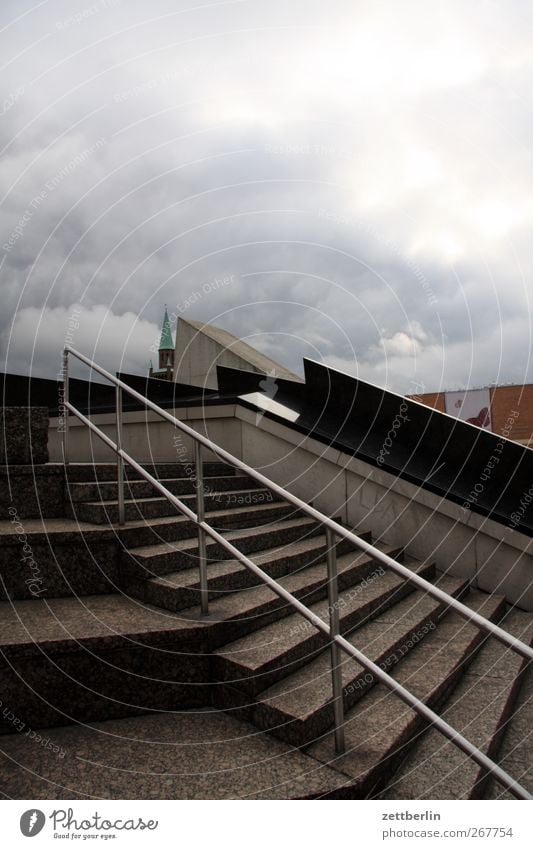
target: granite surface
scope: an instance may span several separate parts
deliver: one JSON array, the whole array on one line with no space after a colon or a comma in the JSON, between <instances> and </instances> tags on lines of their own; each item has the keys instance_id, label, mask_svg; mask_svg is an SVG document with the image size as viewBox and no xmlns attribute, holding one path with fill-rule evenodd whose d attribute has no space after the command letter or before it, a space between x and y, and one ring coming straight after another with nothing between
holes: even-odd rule
<instances>
[{"instance_id":1,"label":"granite surface","mask_svg":"<svg viewBox=\"0 0 533 849\"><path fill-rule=\"evenodd\" d=\"M0 407L0 465L23 464L40 464L48 462L48 430L49 422L48 407Z\"/></svg>"},{"instance_id":2,"label":"granite surface","mask_svg":"<svg viewBox=\"0 0 533 849\"><path fill-rule=\"evenodd\" d=\"M320 797L342 798L349 794L346 777L248 725L217 711L184 712L91 724L84 727L54 728L43 733L45 744L22 734L0 740L0 784L4 798L27 799L87 799L282 799Z\"/></svg>"},{"instance_id":3,"label":"granite surface","mask_svg":"<svg viewBox=\"0 0 533 849\"><path fill-rule=\"evenodd\" d=\"M20 519L37 518L56 518L64 516L64 472L62 468L54 464L32 465L19 465L14 464L0 466L0 521L17 515Z\"/></svg>"},{"instance_id":4,"label":"granite surface","mask_svg":"<svg viewBox=\"0 0 533 849\"><path fill-rule=\"evenodd\" d=\"M35 519L21 518L15 506L8 507L9 520L0 520L0 600L12 600L110 593L117 588L119 580L119 563L122 547L119 537L112 529L78 523L72 520L43 518Z\"/></svg>"},{"instance_id":5,"label":"granite surface","mask_svg":"<svg viewBox=\"0 0 533 849\"><path fill-rule=\"evenodd\" d=\"M512 721L507 724L500 752L500 765L521 783L533 795L533 760L532 756L533 744L533 666L525 674L521 689L514 710ZM512 795L495 780L489 780L485 797L492 799L512 799Z\"/></svg>"},{"instance_id":6,"label":"granite surface","mask_svg":"<svg viewBox=\"0 0 533 849\"><path fill-rule=\"evenodd\" d=\"M490 640L484 644L443 708L443 716L448 722L489 757L497 760L503 728L507 722L512 721L516 697L521 683L521 676L525 663L522 657L495 640ZM403 763L388 788L384 798L425 799L459 799L482 798L486 780L485 771L435 729L429 729L416 748ZM511 633L523 639L529 644L533 633L530 614L515 611L506 617L504 627ZM514 764L509 773L518 777L522 771ZM531 720L531 705L528 712Z\"/></svg>"},{"instance_id":7,"label":"granite surface","mask_svg":"<svg viewBox=\"0 0 533 849\"><path fill-rule=\"evenodd\" d=\"M331 733L309 747L309 754L351 776L355 798L364 798L390 779L398 762L403 760L408 750L405 746L412 742L425 724L415 712L401 701L384 684L378 684L345 715L346 753L340 757L333 756ZM447 615L436 630L427 635L414 651L409 651L399 664L391 672L394 678L432 708L437 709L454 685L465 666L470 662L481 639L477 629L453 613ZM468 605L487 617L495 618L502 600L473 594Z\"/></svg>"},{"instance_id":8,"label":"granite surface","mask_svg":"<svg viewBox=\"0 0 533 849\"><path fill-rule=\"evenodd\" d=\"M14 607L8 602L0 603L0 641L3 659L0 670L3 706L27 724L38 728L78 721L91 721L152 711L194 707L209 704L211 699L208 670L209 658L204 642L205 623L190 623L168 612L148 608L118 595L76 598L18 601ZM16 730L3 714L1 732L11 734Z\"/></svg>"},{"instance_id":9,"label":"granite surface","mask_svg":"<svg viewBox=\"0 0 533 849\"><path fill-rule=\"evenodd\" d=\"M197 636L206 628L202 623L191 623L178 614L150 607L117 594L56 599L19 601L14 607L9 601L0 603L0 642L5 656L25 655L39 653L43 648L57 652L74 649L81 641L102 647L123 639L135 645L162 643L184 633Z\"/></svg>"}]
</instances>

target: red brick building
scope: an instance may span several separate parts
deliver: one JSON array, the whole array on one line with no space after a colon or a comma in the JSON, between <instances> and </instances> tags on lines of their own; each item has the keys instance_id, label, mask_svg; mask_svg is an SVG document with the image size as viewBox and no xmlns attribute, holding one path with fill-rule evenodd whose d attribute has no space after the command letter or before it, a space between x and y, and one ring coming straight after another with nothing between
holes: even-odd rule
<instances>
[{"instance_id":1,"label":"red brick building","mask_svg":"<svg viewBox=\"0 0 533 849\"><path fill-rule=\"evenodd\" d=\"M528 446L533 447L533 384L509 385L488 387L485 391L489 396L490 416L490 424L489 429L496 434L502 435ZM450 412L450 406L447 402L447 396L453 393L441 392L407 396L441 412ZM468 390L462 394L468 397ZM511 419L512 425L508 425Z\"/></svg>"}]
</instances>

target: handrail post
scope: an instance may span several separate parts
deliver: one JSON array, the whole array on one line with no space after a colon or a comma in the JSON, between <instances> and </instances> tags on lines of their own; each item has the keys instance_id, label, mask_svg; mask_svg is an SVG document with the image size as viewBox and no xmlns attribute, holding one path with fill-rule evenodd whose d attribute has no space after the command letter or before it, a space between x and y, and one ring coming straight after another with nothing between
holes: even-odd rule
<instances>
[{"instance_id":1,"label":"handrail post","mask_svg":"<svg viewBox=\"0 0 533 849\"><path fill-rule=\"evenodd\" d=\"M63 453L63 461L65 465L69 465L69 412L67 406L69 402L69 369L68 350L64 348L63 355L63 411L64 421L62 433Z\"/></svg>"},{"instance_id":2,"label":"handrail post","mask_svg":"<svg viewBox=\"0 0 533 849\"><path fill-rule=\"evenodd\" d=\"M124 485L124 460L119 452L122 448L122 388L117 385L115 393L116 407L116 442L118 450L117 455L117 492L118 514L118 520L119 526L125 525L125 508Z\"/></svg>"},{"instance_id":3,"label":"handrail post","mask_svg":"<svg viewBox=\"0 0 533 849\"><path fill-rule=\"evenodd\" d=\"M201 611L203 615L208 615L209 610L208 597L207 563L206 540L205 530L200 525L204 521L205 515L204 486L202 447L198 441L194 441L194 448L196 472L196 505L198 532L198 555L199 561L200 595Z\"/></svg>"},{"instance_id":4,"label":"handrail post","mask_svg":"<svg viewBox=\"0 0 533 849\"><path fill-rule=\"evenodd\" d=\"M345 750L344 719L343 686L342 681L341 652L339 645L334 641L340 632L340 624L338 594L338 581L336 547L335 535L331 529L326 528L327 565L328 581L329 622L331 641L331 654L332 688L333 693L335 750L337 754L343 754Z\"/></svg>"}]
</instances>

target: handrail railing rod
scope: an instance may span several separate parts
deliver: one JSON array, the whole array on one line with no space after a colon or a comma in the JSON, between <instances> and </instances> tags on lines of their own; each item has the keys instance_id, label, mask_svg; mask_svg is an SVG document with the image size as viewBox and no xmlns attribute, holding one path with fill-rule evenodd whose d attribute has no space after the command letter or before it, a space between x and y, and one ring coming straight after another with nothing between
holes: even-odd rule
<instances>
[{"instance_id":1,"label":"handrail railing rod","mask_svg":"<svg viewBox=\"0 0 533 849\"><path fill-rule=\"evenodd\" d=\"M276 594L288 603L307 620L392 691L405 703L421 716L433 725L446 737L485 770L491 774L517 798L532 800L533 796L507 773L472 744L430 708L413 695L384 670L368 658L341 635L332 635L329 625L316 615L204 520L198 522L198 516L101 430L69 402L64 405L105 443L147 480L175 506L202 530L251 571Z\"/></svg>"},{"instance_id":2,"label":"handrail railing rod","mask_svg":"<svg viewBox=\"0 0 533 849\"><path fill-rule=\"evenodd\" d=\"M125 524L125 492L124 469L124 462L120 454L120 450L117 450L117 494L118 516L119 525ZM116 440L118 449L122 448L122 389L119 385L115 387L116 395Z\"/></svg>"},{"instance_id":3,"label":"handrail railing rod","mask_svg":"<svg viewBox=\"0 0 533 849\"><path fill-rule=\"evenodd\" d=\"M64 419L62 431L63 437L63 460L66 465L69 461L69 426L68 415L66 412L66 408L69 402L69 368L68 351L66 347L63 352L62 374L63 384L63 401Z\"/></svg>"},{"instance_id":4,"label":"handrail railing rod","mask_svg":"<svg viewBox=\"0 0 533 849\"><path fill-rule=\"evenodd\" d=\"M198 524L198 515L166 488L161 484L159 480L152 475L123 449L119 448L115 442L102 431L89 419L74 407L71 403L67 402L65 406L93 432L102 439L102 441L138 472L148 481L180 511L188 518L196 524Z\"/></svg>"},{"instance_id":5,"label":"handrail railing rod","mask_svg":"<svg viewBox=\"0 0 533 849\"><path fill-rule=\"evenodd\" d=\"M335 521L292 494L205 437L101 367L71 347L66 346L65 350L71 353L95 371L122 388L150 409L227 462L251 477L291 504L343 538L348 540L363 551L438 600L444 603L483 630L529 660L533 660L533 648L521 641L415 573Z\"/></svg>"},{"instance_id":6,"label":"handrail railing rod","mask_svg":"<svg viewBox=\"0 0 533 849\"><path fill-rule=\"evenodd\" d=\"M208 535L264 582L274 592L281 598L285 600L313 625L353 658L397 695L405 703L435 727L445 736L484 769L488 771L518 798L525 799L533 799L533 796L507 773L424 703L411 693L384 670L352 645L346 638L339 635L332 637L328 624L314 613L245 555L217 531L204 521L202 525Z\"/></svg>"},{"instance_id":7,"label":"handrail railing rod","mask_svg":"<svg viewBox=\"0 0 533 849\"><path fill-rule=\"evenodd\" d=\"M333 700L335 723L335 749L338 754L344 753L345 749L344 718L344 708L341 653L338 643L333 639L340 634L340 626L336 538L331 530L327 529L326 534L327 564L328 592L329 625L331 640L331 665Z\"/></svg>"},{"instance_id":8,"label":"handrail railing rod","mask_svg":"<svg viewBox=\"0 0 533 849\"><path fill-rule=\"evenodd\" d=\"M207 565L206 542L205 532L200 524L204 521L205 515L205 499L202 452L200 443L194 442L195 453L196 484L197 496L198 548L200 587L201 610L204 615L208 615L208 601L209 597L208 586Z\"/></svg>"}]
</instances>

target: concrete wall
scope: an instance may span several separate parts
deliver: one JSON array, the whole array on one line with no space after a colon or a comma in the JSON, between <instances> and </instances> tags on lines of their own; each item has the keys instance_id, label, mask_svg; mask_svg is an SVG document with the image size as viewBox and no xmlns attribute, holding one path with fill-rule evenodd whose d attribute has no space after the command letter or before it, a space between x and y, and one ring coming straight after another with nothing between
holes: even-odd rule
<instances>
[{"instance_id":1,"label":"concrete wall","mask_svg":"<svg viewBox=\"0 0 533 849\"><path fill-rule=\"evenodd\" d=\"M256 371L251 364L206 335L200 332L185 322L180 322L178 330L174 364L174 381L185 384L213 389L218 389L216 369L218 365L241 369L248 371Z\"/></svg>"},{"instance_id":2,"label":"concrete wall","mask_svg":"<svg viewBox=\"0 0 533 849\"><path fill-rule=\"evenodd\" d=\"M434 561L441 572L466 577L479 589L500 594L524 609L533 611L533 540L518 531L463 508L386 472L308 438L264 417L256 427L254 412L237 407L237 416L242 422L242 448L245 461L314 506L330 515L338 516L354 530L370 530L376 540L404 546L408 553L422 560Z\"/></svg>"},{"instance_id":3,"label":"concrete wall","mask_svg":"<svg viewBox=\"0 0 533 849\"><path fill-rule=\"evenodd\" d=\"M132 412L123 414L123 447L137 462L175 462L192 460L194 456L191 439L152 412ZM233 454L241 454L240 423L235 417L235 405L224 406L180 408L169 412ZM107 462L115 460L115 453L78 420L71 415L69 429L69 449L71 462ZM51 462L62 462L62 433L58 430L60 422L57 418L51 418L49 433L49 453ZM115 414L98 414L90 418L112 441L116 441ZM214 459L206 451L205 459Z\"/></svg>"}]
</instances>

